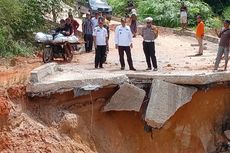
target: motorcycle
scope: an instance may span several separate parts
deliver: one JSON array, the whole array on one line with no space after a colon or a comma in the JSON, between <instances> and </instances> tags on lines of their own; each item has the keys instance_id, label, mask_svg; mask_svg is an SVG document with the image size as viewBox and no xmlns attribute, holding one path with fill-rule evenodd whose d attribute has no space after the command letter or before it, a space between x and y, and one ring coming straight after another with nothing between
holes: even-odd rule
<instances>
[{"instance_id":1,"label":"motorcycle","mask_svg":"<svg viewBox=\"0 0 230 153\"><path fill-rule=\"evenodd\" d=\"M43 57L43 62L46 63L52 62L55 58L62 58L67 62L71 62L73 58L73 52L74 50L73 45L79 44L77 37L73 36L63 37L62 36L55 39L54 40L54 36L50 34L45 34L41 32L40 32L36 34L35 39L38 43L43 45L43 54L42 59Z\"/></svg>"},{"instance_id":2,"label":"motorcycle","mask_svg":"<svg viewBox=\"0 0 230 153\"><path fill-rule=\"evenodd\" d=\"M71 62L73 58L73 49L72 45L68 42L59 43L55 43L49 42L51 43L46 44L44 49L43 50L43 62L46 63L52 62L54 59L55 58L63 58L65 62Z\"/></svg>"}]
</instances>

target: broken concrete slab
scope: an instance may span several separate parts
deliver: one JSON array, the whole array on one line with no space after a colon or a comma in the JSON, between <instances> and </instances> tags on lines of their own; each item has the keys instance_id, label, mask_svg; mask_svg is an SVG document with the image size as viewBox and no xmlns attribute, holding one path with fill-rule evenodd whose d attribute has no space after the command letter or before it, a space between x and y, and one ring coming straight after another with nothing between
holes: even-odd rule
<instances>
[{"instance_id":1,"label":"broken concrete slab","mask_svg":"<svg viewBox=\"0 0 230 153\"><path fill-rule=\"evenodd\" d=\"M172 116L173 116L176 111L185 104L189 102L192 98L193 94L198 90L194 87L186 87L174 84L169 83L161 80L153 80L152 84L151 95L149 103L147 109L145 119L148 125L152 126L154 128L161 128L168 119Z\"/></svg>"},{"instance_id":2,"label":"broken concrete slab","mask_svg":"<svg viewBox=\"0 0 230 153\"><path fill-rule=\"evenodd\" d=\"M114 111L134 111L139 112L145 96L145 92L144 90L137 87L133 85L126 83L121 85L119 90L113 95L109 103L104 107L103 112Z\"/></svg>"},{"instance_id":3,"label":"broken concrete slab","mask_svg":"<svg viewBox=\"0 0 230 153\"><path fill-rule=\"evenodd\" d=\"M225 132L224 130L224 134L229 141L230 139L230 130L226 130Z\"/></svg>"},{"instance_id":4,"label":"broken concrete slab","mask_svg":"<svg viewBox=\"0 0 230 153\"><path fill-rule=\"evenodd\" d=\"M79 69L77 64L66 64L63 69L63 65L47 64L46 64L34 70L36 70L37 71L32 71L31 76L31 80L27 86L26 90L29 96L39 96L48 95L52 93L57 93L69 91L79 88L85 90L94 90L95 87L100 88L105 87L111 85L119 85L129 81L128 77L124 74L105 73L96 71L91 71ZM39 71L43 69L45 71L44 74Z\"/></svg>"},{"instance_id":5,"label":"broken concrete slab","mask_svg":"<svg viewBox=\"0 0 230 153\"><path fill-rule=\"evenodd\" d=\"M133 73L127 74L126 74L129 78L130 79L137 79L142 80L149 79L151 80L156 79L165 81L171 83L175 84L188 85L205 85L219 82L226 82L230 80L230 72L228 71L217 72L213 72L209 71L210 72L196 71L177 71L173 72L165 73L162 72L153 74L145 73L139 73L131 74Z\"/></svg>"},{"instance_id":6,"label":"broken concrete slab","mask_svg":"<svg viewBox=\"0 0 230 153\"><path fill-rule=\"evenodd\" d=\"M56 69L57 65L57 63L47 63L49 64L45 64L31 71L31 75L30 80L31 82L36 83L38 82L45 77L54 73Z\"/></svg>"}]
</instances>

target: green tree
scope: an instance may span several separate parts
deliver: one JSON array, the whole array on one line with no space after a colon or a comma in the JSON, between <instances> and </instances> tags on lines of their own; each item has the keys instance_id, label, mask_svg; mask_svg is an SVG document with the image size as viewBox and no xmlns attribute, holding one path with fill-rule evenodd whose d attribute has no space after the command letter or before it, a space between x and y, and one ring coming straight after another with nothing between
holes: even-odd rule
<instances>
[{"instance_id":1,"label":"green tree","mask_svg":"<svg viewBox=\"0 0 230 153\"><path fill-rule=\"evenodd\" d=\"M149 16L153 17L155 23L158 25L170 27L176 27L180 25L180 21L179 20L181 3L180 3L176 0L162 1L164 0L146 0L144 1L140 1L138 7L138 13L142 21L145 17ZM206 25L211 26L209 21L207 21L213 18L213 13L209 5L203 2L199 1L196 2L184 1L185 4L188 8L188 22L190 26L195 26L196 24L196 17L197 15L201 15L208 24Z\"/></svg>"},{"instance_id":2,"label":"green tree","mask_svg":"<svg viewBox=\"0 0 230 153\"><path fill-rule=\"evenodd\" d=\"M230 5L230 1L228 0L204 0L204 2L205 2L211 6L215 14L216 12L218 15L222 15L223 12L225 7L229 6Z\"/></svg>"},{"instance_id":3,"label":"green tree","mask_svg":"<svg viewBox=\"0 0 230 153\"><path fill-rule=\"evenodd\" d=\"M53 21L56 22L58 13L61 9L60 5L61 1L62 0L48 0L44 1L39 1L41 8L43 14L50 13L52 13L53 17Z\"/></svg>"}]
</instances>

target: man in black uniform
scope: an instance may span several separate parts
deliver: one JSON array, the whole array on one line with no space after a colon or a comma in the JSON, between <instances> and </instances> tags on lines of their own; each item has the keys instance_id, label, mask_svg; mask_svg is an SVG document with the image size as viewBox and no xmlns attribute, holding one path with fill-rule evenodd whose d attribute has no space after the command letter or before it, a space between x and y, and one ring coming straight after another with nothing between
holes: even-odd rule
<instances>
[{"instance_id":1,"label":"man in black uniform","mask_svg":"<svg viewBox=\"0 0 230 153\"><path fill-rule=\"evenodd\" d=\"M158 37L158 31L156 27L152 25L153 18L149 17L145 19L147 26L142 29L142 36L144 40L143 41L143 49L145 54L147 65L148 66L146 70L151 70L153 65L153 71L157 71L157 63L155 53L155 44L154 40ZM152 62L152 67L151 64L151 60Z\"/></svg>"}]
</instances>

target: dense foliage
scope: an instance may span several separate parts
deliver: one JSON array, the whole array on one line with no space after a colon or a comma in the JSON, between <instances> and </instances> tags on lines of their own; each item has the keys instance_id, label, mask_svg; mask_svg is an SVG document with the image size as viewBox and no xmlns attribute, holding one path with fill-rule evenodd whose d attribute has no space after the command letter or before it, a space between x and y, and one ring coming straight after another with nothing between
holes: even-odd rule
<instances>
[{"instance_id":1,"label":"dense foliage","mask_svg":"<svg viewBox=\"0 0 230 153\"><path fill-rule=\"evenodd\" d=\"M31 54L33 49L30 41L32 41L31 37L33 32L39 30L37 29L43 28L45 22L43 16L46 13L55 12L59 7L60 0L48 0L44 1L38 0L0 0L0 52L0 56L26 55Z\"/></svg>"},{"instance_id":2,"label":"dense foliage","mask_svg":"<svg viewBox=\"0 0 230 153\"><path fill-rule=\"evenodd\" d=\"M215 11L213 12L219 15L222 15L223 12L225 7L230 6L230 1L228 0L204 0L204 2L205 2L211 6L213 11Z\"/></svg>"},{"instance_id":3,"label":"dense foliage","mask_svg":"<svg viewBox=\"0 0 230 153\"><path fill-rule=\"evenodd\" d=\"M158 25L170 27L176 27L180 25L179 18L180 14L179 10L181 5L181 1L175 0L166 0L168 1L160 0L143 0L145 1L138 0L134 0L136 9L137 9L138 15L140 20L142 20L146 17L149 16L153 17L155 23ZM188 20L189 26L191 26L192 27L196 25L196 17L197 15L201 15L204 19L207 26L212 27L218 27L221 25L221 21L219 17L214 13L212 12L221 12L217 10L213 11L216 5L221 6L223 11L223 5L226 6L229 2L228 0L224 1L221 4L219 0L219 3L214 3L213 0L206 0L204 3L202 0L184 0L184 3L187 5L188 9L188 16L189 22ZM111 5L112 5L113 9L115 15L124 16L125 12L125 8L127 7L127 0L108 0ZM213 6L214 7L210 7L210 5L205 2L210 2L211 6ZM228 13L228 10L224 11Z\"/></svg>"},{"instance_id":4,"label":"dense foliage","mask_svg":"<svg viewBox=\"0 0 230 153\"><path fill-rule=\"evenodd\" d=\"M63 0L64 3L72 7L75 7L76 1L77 0Z\"/></svg>"},{"instance_id":5,"label":"dense foliage","mask_svg":"<svg viewBox=\"0 0 230 153\"><path fill-rule=\"evenodd\" d=\"M223 13L224 19L230 19L230 5L224 9Z\"/></svg>"}]
</instances>

